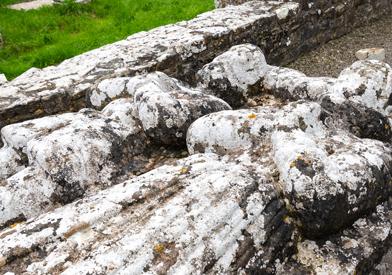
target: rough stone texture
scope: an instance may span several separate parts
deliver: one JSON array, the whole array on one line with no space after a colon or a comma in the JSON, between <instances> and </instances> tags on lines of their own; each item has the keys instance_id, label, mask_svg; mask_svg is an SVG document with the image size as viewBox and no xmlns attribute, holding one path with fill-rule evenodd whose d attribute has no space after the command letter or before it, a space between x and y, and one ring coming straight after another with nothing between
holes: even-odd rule
<instances>
[{"instance_id":1,"label":"rough stone texture","mask_svg":"<svg viewBox=\"0 0 392 275\"><path fill-rule=\"evenodd\" d=\"M88 52L65 61L58 65L41 69L32 69L4 85L0 87L0 128L8 124L42 116L67 111L78 111L92 101L86 95L106 78L127 77L142 73L153 71L161 71L192 83L198 70L217 55L237 44L249 42L262 46L270 58L276 60L286 58L282 53L286 46L286 32L280 26L295 21L295 14L298 5L280 3L276 2L266 3L256 1L239 7L230 7L205 13L192 20L158 28L147 32L143 32L133 35L122 41ZM293 16L292 21L278 18L276 12L287 5L290 10L288 17ZM286 59L293 59L290 54Z\"/></svg>"},{"instance_id":2,"label":"rough stone texture","mask_svg":"<svg viewBox=\"0 0 392 275\"><path fill-rule=\"evenodd\" d=\"M2 129L2 138L5 145L0 151L0 156L5 158L0 167L0 258L0 272L43 274L151 273L208 274L339 274L366 273L387 270L388 252L392 245L390 241L390 206L387 202L392 194L392 157L390 112L392 79L390 65L377 61L358 61L342 72L338 78L321 78L309 77L297 71L268 65L259 49L246 43L233 48L206 65L200 72L230 83L232 93L223 93L222 86L208 87L208 77L193 88L162 73L155 73L133 77L128 76L108 77L95 82L88 94L88 101L102 111L84 109L80 112L47 117L7 126ZM142 159L157 148L152 143L168 146L185 144L185 131L189 156L165 166L147 164L150 168L139 169ZM252 67L244 60L259 60L257 71L241 86L237 80ZM208 93L217 95L233 102L240 98L245 109L231 110L228 104ZM131 171L136 169L149 172L135 178ZM218 64L222 70L208 70ZM232 87L242 87L240 93ZM230 59L238 66L230 66Z\"/></svg>"},{"instance_id":3,"label":"rough stone texture","mask_svg":"<svg viewBox=\"0 0 392 275\"><path fill-rule=\"evenodd\" d=\"M171 273L175 274L212 273L236 273L242 271L272 272L276 261L282 261L292 245L292 226L282 221L286 212L273 187L258 169L247 161L237 164L229 159L211 155L196 155L180 161L175 166L164 166L147 174L113 187L94 196L56 210L37 219L4 231L0 235L0 272L11 271L19 274L26 271L32 274L37 273L89 274L100 273L139 274L143 272L154 274Z\"/></svg>"},{"instance_id":4,"label":"rough stone texture","mask_svg":"<svg viewBox=\"0 0 392 275\"><path fill-rule=\"evenodd\" d=\"M365 60L369 59L370 60L374 60L385 61L386 53L385 54L385 49L379 48L371 48L367 49L364 49L358 50L355 54L358 60Z\"/></svg>"},{"instance_id":5,"label":"rough stone texture","mask_svg":"<svg viewBox=\"0 0 392 275\"><path fill-rule=\"evenodd\" d=\"M68 114L55 117L43 118L3 128L3 137L6 143L5 147L0 150L7 157L3 160L9 163L5 168L1 167L1 174L3 182L0 187L0 226L14 219L31 217L51 208L55 205L68 203L83 196L85 192L90 193L97 189L101 189L113 184L117 176L122 173L123 166L131 165L134 156L142 153L144 148L148 144L140 126L126 125L105 116L96 111L85 109L76 114ZM13 167L9 164L16 163Z\"/></svg>"},{"instance_id":6,"label":"rough stone texture","mask_svg":"<svg viewBox=\"0 0 392 275\"><path fill-rule=\"evenodd\" d=\"M216 96L221 98L234 107L238 107L242 105L246 102L246 98L249 97L248 93L252 93L252 90L256 90L260 80L264 75L268 68L263 52L256 46L248 44L249 45L241 45L232 47L230 50L217 57L210 63L206 65L199 71L197 75L202 87L206 89Z\"/></svg>"},{"instance_id":7,"label":"rough stone texture","mask_svg":"<svg viewBox=\"0 0 392 275\"><path fill-rule=\"evenodd\" d=\"M329 232L336 232L385 199L391 194L390 182L392 178L392 165L391 148L378 141L367 139L359 139L341 130L337 132L333 126L331 130L326 127L321 119L322 110L321 106L315 103L293 103L280 110L269 107L260 107L254 110L226 111L209 115L198 120L191 126L188 132L188 147L190 152L210 152L226 154L259 148L263 146L268 148L268 144L273 144L270 150L270 162L274 162L280 174L280 186L289 202L294 215L300 219L304 233L310 237L321 236Z\"/></svg>"},{"instance_id":8,"label":"rough stone texture","mask_svg":"<svg viewBox=\"0 0 392 275\"><path fill-rule=\"evenodd\" d=\"M140 156L144 156L153 142L179 148L185 144L185 134L190 124L203 115L218 111L230 109L229 105L220 99L177 85L179 82L161 73L153 73L148 75L139 76L129 81L128 86L137 86L134 98L125 98L114 100L100 112L92 109L84 109L77 113L70 113L46 117L7 126L1 130L4 147L0 149L0 181L5 182L0 185L0 226L16 219L30 218L59 204L66 204L95 191L113 185L119 177L131 171L139 169ZM110 83L119 83L118 79L113 79ZM157 82L148 82L154 78Z\"/></svg>"},{"instance_id":9,"label":"rough stone texture","mask_svg":"<svg viewBox=\"0 0 392 275\"><path fill-rule=\"evenodd\" d=\"M377 207L374 213L357 220L352 226L344 230L342 233L330 236L325 240L316 241L306 240L297 245L298 252L292 262L282 265L276 274L376 274L389 274L388 271L389 262L377 264L381 257L385 254L385 261L389 255L384 253L392 244L392 229L391 218L392 212L390 204L385 203ZM374 269L375 265L378 268Z\"/></svg>"},{"instance_id":10,"label":"rough stone texture","mask_svg":"<svg viewBox=\"0 0 392 275\"><path fill-rule=\"evenodd\" d=\"M129 97L134 99L136 116L141 122L142 127L147 134L154 141L168 145L181 145L185 138L186 132L190 124L198 118L209 113L218 111L231 109L227 103L212 96L206 95L203 90L197 90L188 88L185 84L167 76L163 73L157 72L146 75L127 78L121 78L107 79L101 82L91 94L91 102L95 107L102 108L106 102L119 97Z\"/></svg>"},{"instance_id":11,"label":"rough stone texture","mask_svg":"<svg viewBox=\"0 0 392 275\"><path fill-rule=\"evenodd\" d=\"M219 54L235 45L247 42L260 46L271 64L286 64L310 49L348 32L356 27L391 11L391 0L365 1L323 1L311 2L303 0L298 2L252 1L236 7L232 6L203 14L192 20L158 28L148 32L136 34L124 40L67 60L57 66L40 70L34 69L0 87L0 126L46 115L67 111L78 111L91 101L84 96L104 79L122 76L132 76L139 73L158 70L191 83L195 83L195 74L203 66Z\"/></svg>"}]
</instances>

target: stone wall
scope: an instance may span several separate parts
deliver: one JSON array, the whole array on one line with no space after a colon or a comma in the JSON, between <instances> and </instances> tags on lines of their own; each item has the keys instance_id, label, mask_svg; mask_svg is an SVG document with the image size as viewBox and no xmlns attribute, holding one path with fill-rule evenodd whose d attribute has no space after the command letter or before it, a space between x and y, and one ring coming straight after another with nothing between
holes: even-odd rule
<instances>
[{"instance_id":1,"label":"stone wall","mask_svg":"<svg viewBox=\"0 0 392 275\"><path fill-rule=\"evenodd\" d=\"M67 111L76 111L86 106L93 107L89 95L104 79L116 76L131 76L142 73L158 70L193 84L195 83L195 72L218 55L232 46L238 44L248 42L261 47L269 63L278 65L286 64L316 46L346 33L354 27L391 11L391 0L380 0L378 1L324 1L308 2L254 1L235 7L231 6L205 13L192 20L158 28L151 31L133 35L122 41L100 48L65 61L58 65L42 69L32 69L12 81L0 85L0 128L6 125L24 120Z\"/></svg>"}]
</instances>

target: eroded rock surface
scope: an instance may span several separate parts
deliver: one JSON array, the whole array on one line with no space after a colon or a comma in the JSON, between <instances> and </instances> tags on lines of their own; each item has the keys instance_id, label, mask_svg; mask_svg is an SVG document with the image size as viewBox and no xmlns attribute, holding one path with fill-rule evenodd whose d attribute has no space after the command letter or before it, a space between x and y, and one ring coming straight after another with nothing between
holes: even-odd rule
<instances>
[{"instance_id":1,"label":"eroded rock surface","mask_svg":"<svg viewBox=\"0 0 392 275\"><path fill-rule=\"evenodd\" d=\"M149 272L153 274L172 273L225 273L255 270L266 270L274 266L274 262L284 259L288 250L292 244L292 226L281 221L287 213L271 184L252 164L246 162L239 164L212 154L206 155L195 155L172 166L164 166L144 175L113 187L94 196L58 209L35 220L2 232L0 238L2 245L0 249L0 271L39 273L87 274L116 272L123 274Z\"/></svg>"},{"instance_id":2,"label":"eroded rock surface","mask_svg":"<svg viewBox=\"0 0 392 275\"><path fill-rule=\"evenodd\" d=\"M250 44L246 45L233 46L230 50L217 57L210 63L205 66L199 71L197 75L203 88L207 89L212 94L221 98L234 107L238 107L244 104L249 93L251 93L259 83L260 80L269 68L267 64L263 53L260 48Z\"/></svg>"},{"instance_id":3,"label":"eroded rock surface","mask_svg":"<svg viewBox=\"0 0 392 275\"><path fill-rule=\"evenodd\" d=\"M132 77L113 77L98 81L89 94L90 104L103 111L84 109L79 112L47 117L7 126L2 129L3 147L0 151L0 253L0 272L36 274L91 274L100 273L201 274L230 273L269 274L344 274L376 272L387 269L388 251L392 249L389 199L392 193L392 160L390 102L392 87L390 65L377 61L359 61L343 71L338 78L314 78L294 70L268 65L261 50L249 43L232 48L203 67L198 73L200 82L193 87L159 72ZM160 146L182 148L186 144L190 156L160 167L162 162L149 159L149 154ZM235 107L241 105L242 109L233 110L225 100ZM142 167L146 160L149 168Z\"/></svg>"}]
</instances>

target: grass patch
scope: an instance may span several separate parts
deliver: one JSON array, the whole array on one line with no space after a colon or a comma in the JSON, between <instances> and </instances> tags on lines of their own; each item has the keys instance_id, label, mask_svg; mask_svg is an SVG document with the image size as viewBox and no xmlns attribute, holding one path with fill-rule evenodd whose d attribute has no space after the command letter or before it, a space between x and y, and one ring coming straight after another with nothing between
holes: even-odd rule
<instances>
[{"instance_id":1,"label":"grass patch","mask_svg":"<svg viewBox=\"0 0 392 275\"><path fill-rule=\"evenodd\" d=\"M23 11L9 10L6 6L13 3L22 2L19 0L1 0L0 9L0 32L3 37L3 45L0 49L0 73L4 73L8 79L14 78L30 68L35 67L41 68L58 63L66 59L109 43L123 39L134 33L151 29L162 25L190 19L203 12L213 9L213 0L198 0L194 1L186 0L94 0L89 4L76 4L72 0L68 0L65 4L46 7L37 10Z\"/></svg>"}]
</instances>

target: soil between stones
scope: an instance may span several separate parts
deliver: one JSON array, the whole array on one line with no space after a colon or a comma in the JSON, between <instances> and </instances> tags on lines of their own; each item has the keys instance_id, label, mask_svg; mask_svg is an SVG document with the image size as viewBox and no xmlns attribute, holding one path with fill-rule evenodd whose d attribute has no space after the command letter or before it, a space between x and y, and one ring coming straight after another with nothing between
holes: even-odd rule
<instances>
[{"instance_id":1,"label":"soil between stones","mask_svg":"<svg viewBox=\"0 0 392 275\"><path fill-rule=\"evenodd\" d=\"M287 67L298 70L309 76L326 76L337 77L342 70L356 61L355 53L359 50L365 48L380 47L386 49L386 62L392 65L392 16L390 15L370 25L356 29L351 33L338 39L330 41L330 42L310 52L305 54L289 65Z\"/></svg>"}]
</instances>

